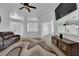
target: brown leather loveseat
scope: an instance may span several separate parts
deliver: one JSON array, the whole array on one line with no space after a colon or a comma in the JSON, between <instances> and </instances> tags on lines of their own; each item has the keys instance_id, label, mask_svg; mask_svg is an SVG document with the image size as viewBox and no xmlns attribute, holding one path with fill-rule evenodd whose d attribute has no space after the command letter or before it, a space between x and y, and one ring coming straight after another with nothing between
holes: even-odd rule
<instances>
[{"instance_id":1,"label":"brown leather loveseat","mask_svg":"<svg viewBox=\"0 0 79 59\"><path fill-rule=\"evenodd\" d=\"M12 32L0 32L0 51L4 50L6 48L16 42L20 40L20 36L18 35L14 35L14 33Z\"/></svg>"}]
</instances>

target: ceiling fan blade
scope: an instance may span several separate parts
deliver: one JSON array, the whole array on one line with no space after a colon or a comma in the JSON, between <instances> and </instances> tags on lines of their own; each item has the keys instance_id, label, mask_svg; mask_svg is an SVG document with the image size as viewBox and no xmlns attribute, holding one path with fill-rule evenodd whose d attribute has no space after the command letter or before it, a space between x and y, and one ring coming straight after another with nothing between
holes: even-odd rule
<instances>
[{"instance_id":1,"label":"ceiling fan blade","mask_svg":"<svg viewBox=\"0 0 79 59\"><path fill-rule=\"evenodd\" d=\"M36 7L32 6L27 6L34 9L36 9Z\"/></svg>"},{"instance_id":2,"label":"ceiling fan blade","mask_svg":"<svg viewBox=\"0 0 79 59\"><path fill-rule=\"evenodd\" d=\"M23 3L19 3L23 5L25 4Z\"/></svg>"},{"instance_id":3,"label":"ceiling fan blade","mask_svg":"<svg viewBox=\"0 0 79 59\"><path fill-rule=\"evenodd\" d=\"M20 8L18 9L23 9L24 7L24 6Z\"/></svg>"},{"instance_id":4,"label":"ceiling fan blade","mask_svg":"<svg viewBox=\"0 0 79 59\"><path fill-rule=\"evenodd\" d=\"M29 3L24 3L25 6L29 6Z\"/></svg>"},{"instance_id":5,"label":"ceiling fan blade","mask_svg":"<svg viewBox=\"0 0 79 59\"><path fill-rule=\"evenodd\" d=\"M29 3L19 3L25 6L29 6Z\"/></svg>"},{"instance_id":6,"label":"ceiling fan blade","mask_svg":"<svg viewBox=\"0 0 79 59\"><path fill-rule=\"evenodd\" d=\"M30 12L31 12L29 8L27 7L24 8L26 9Z\"/></svg>"},{"instance_id":7,"label":"ceiling fan blade","mask_svg":"<svg viewBox=\"0 0 79 59\"><path fill-rule=\"evenodd\" d=\"M31 12L31 11L28 7L28 11Z\"/></svg>"}]
</instances>

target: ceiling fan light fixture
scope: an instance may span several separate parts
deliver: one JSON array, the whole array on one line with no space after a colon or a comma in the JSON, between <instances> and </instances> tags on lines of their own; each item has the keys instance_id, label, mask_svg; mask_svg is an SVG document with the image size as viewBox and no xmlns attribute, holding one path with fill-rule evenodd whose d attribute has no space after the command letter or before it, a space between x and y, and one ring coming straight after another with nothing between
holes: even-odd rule
<instances>
[{"instance_id":1,"label":"ceiling fan light fixture","mask_svg":"<svg viewBox=\"0 0 79 59\"><path fill-rule=\"evenodd\" d=\"M30 8L35 9L37 8L28 4L30 3L19 3L23 5L24 6L18 9L22 10L23 8L27 9L30 13L31 12Z\"/></svg>"}]
</instances>

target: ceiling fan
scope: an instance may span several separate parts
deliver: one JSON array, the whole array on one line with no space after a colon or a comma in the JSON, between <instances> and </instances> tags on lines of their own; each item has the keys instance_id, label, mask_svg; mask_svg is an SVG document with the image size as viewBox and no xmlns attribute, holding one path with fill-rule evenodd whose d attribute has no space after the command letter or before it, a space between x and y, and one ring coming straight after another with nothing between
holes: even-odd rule
<instances>
[{"instance_id":1,"label":"ceiling fan","mask_svg":"<svg viewBox=\"0 0 79 59\"><path fill-rule=\"evenodd\" d=\"M30 8L35 9L37 8L28 4L30 3L19 3L23 5L23 7L19 8L20 10L25 8L26 9L30 12L31 12Z\"/></svg>"}]
</instances>

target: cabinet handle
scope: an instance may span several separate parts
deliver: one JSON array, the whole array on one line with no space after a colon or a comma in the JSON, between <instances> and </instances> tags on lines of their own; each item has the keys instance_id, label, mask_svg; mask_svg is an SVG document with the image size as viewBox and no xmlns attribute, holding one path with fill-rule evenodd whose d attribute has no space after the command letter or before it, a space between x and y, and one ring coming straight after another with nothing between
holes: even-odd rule
<instances>
[{"instance_id":1,"label":"cabinet handle","mask_svg":"<svg viewBox=\"0 0 79 59\"><path fill-rule=\"evenodd\" d=\"M67 51L67 47L65 45L63 48L64 51Z\"/></svg>"}]
</instances>

